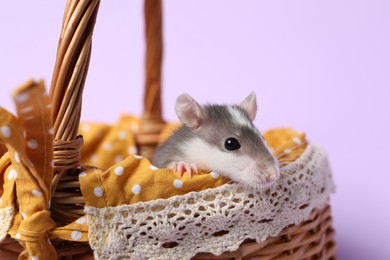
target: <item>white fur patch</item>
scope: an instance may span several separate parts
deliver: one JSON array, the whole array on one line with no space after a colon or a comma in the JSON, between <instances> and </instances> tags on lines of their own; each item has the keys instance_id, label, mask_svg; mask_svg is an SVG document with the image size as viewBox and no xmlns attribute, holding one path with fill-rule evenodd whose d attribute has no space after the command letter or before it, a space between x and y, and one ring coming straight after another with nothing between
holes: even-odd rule
<instances>
[{"instance_id":1,"label":"white fur patch","mask_svg":"<svg viewBox=\"0 0 390 260\"><path fill-rule=\"evenodd\" d=\"M231 115L232 115L233 119L233 120L236 124L248 127L252 127L251 123L248 120L242 113L241 111L236 108L232 107L228 107L228 110Z\"/></svg>"},{"instance_id":2,"label":"white fur patch","mask_svg":"<svg viewBox=\"0 0 390 260\"><path fill-rule=\"evenodd\" d=\"M270 169L276 165L267 165L260 157L258 162L247 155L239 154L232 152L227 152L221 151L218 147L214 146L199 138L195 138L184 144L183 151L184 151L183 158L184 161L193 163L203 170L217 172L224 176L240 183L246 186L255 187L253 188L265 187L270 180L269 179L274 179L277 177L275 172Z\"/></svg>"},{"instance_id":3,"label":"white fur patch","mask_svg":"<svg viewBox=\"0 0 390 260\"><path fill-rule=\"evenodd\" d=\"M211 171L211 170L219 173L227 177L240 181L237 177L248 167L252 160L249 156L243 155L238 156L238 155L231 152L224 152L220 150L216 147L199 138L195 138L185 144L185 161L193 163L201 169Z\"/></svg>"}]
</instances>

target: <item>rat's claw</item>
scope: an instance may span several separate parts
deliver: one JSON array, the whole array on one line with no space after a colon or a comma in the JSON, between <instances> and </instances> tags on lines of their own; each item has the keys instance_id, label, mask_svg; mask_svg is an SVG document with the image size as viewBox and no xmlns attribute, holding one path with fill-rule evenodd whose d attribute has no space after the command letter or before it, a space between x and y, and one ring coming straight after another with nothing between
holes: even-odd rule
<instances>
[{"instance_id":1,"label":"rat's claw","mask_svg":"<svg viewBox=\"0 0 390 260\"><path fill-rule=\"evenodd\" d=\"M183 172L182 174L182 169L179 164L179 162L171 162L168 166L168 168L170 168L174 170L176 172L181 176L182 176Z\"/></svg>"},{"instance_id":2,"label":"rat's claw","mask_svg":"<svg viewBox=\"0 0 390 260\"><path fill-rule=\"evenodd\" d=\"M194 164L190 164L191 170L197 174L198 174L198 170L196 165Z\"/></svg>"},{"instance_id":3,"label":"rat's claw","mask_svg":"<svg viewBox=\"0 0 390 260\"><path fill-rule=\"evenodd\" d=\"M188 173L190 177L192 177L192 173L198 173L198 171L196 165L194 164L183 162L172 162L167 166L177 172L180 176L181 178L184 174L184 172L186 172Z\"/></svg>"},{"instance_id":4,"label":"rat's claw","mask_svg":"<svg viewBox=\"0 0 390 260\"><path fill-rule=\"evenodd\" d=\"M190 177L192 176L191 165L189 164L184 164L185 169L187 173L188 173Z\"/></svg>"},{"instance_id":5,"label":"rat's claw","mask_svg":"<svg viewBox=\"0 0 390 260\"><path fill-rule=\"evenodd\" d=\"M181 162L177 162L176 165L177 165L176 168L177 173L181 176L179 177L182 177L184 173L183 170L183 163Z\"/></svg>"}]
</instances>

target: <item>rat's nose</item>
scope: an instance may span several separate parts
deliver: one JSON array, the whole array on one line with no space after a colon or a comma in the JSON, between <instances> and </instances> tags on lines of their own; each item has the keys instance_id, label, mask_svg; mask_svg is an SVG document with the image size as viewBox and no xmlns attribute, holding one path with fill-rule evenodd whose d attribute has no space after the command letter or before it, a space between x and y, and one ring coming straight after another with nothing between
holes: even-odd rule
<instances>
[{"instance_id":1,"label":"rat's nose","mask_svg":"<svg viewBox=\"0 0 390 260\"><path fill-rule=\"evenodd\" d=\"M266 171L265 178L266 182L272 182L278 180L280 176L280 172L279 167L275 165L275 166L268 167Z\"/></svg>"}]
</instances>

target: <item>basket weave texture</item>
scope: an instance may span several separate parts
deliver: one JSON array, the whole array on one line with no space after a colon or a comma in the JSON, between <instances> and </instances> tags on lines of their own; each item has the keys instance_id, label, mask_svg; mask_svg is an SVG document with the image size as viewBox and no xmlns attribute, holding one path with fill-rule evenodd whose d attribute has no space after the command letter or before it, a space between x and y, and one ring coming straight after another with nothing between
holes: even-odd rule
<instances>
[{"instance_id":1,"label":"basket weave texture","mask_svg":"<svg viewBox=\"0 0 390 260\"><path fill-rule=\"evenodd\" d=\"M40 259L53 259L57 256L69 259L92 259L92 253L88 243L88 228L82 225L85 204L78 180L83 139L78 133L82 102L82 94L88 70L92 45L92 36L100 2L99 0L68 0L66 5L55 65L49 95L45 95L43 82L27 82L14 95L18 110L18 119L3 109L0 114L1 138L7 147L1 146L0 152L10 151L0 159L1 173L4 177L1 183L0 192L8 194L9 201L2 200L0 210L1 230L0 259L25 259L40 255ZM335 259L335 251L334 234L329 206L313 210L309 218L296 225L292 225L262 242L249 240L244 241L238 250L217 256L207 253L198 253L194 259ZM162 5L160 0L145 0L146 47L144 113L138 123L136 137L136 146L143 156L150 158L157 144L164 124L161 111L162 18ZM28 150L36 144L28 137L41 138L45 146L44 155ZM34 108L44 103L45 109L32 109L33 116L26 113L31 111L24 104L27 93L37 95L32 99ZM26 203L17 198L25 198L28 192L26 182L35 190L33 202ZM9 131L19 133L18 138L9 139ZM44 127L36 131L38 125ZM18 171L16 177L13 170ZM77 229L80 233L73 233Z\"/></svg>"}]
</instances>

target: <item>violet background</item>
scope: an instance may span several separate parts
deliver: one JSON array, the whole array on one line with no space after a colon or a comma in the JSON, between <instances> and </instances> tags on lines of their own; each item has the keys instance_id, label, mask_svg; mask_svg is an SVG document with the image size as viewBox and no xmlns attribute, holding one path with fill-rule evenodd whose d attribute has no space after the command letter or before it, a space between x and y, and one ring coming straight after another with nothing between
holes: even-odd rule
<instances>
[{"instance_id":1,"label":"violet background","mask_svg":"<svg viewBox=\"0 0 390 260\"><path fill-rule=\"evenodd\" d=\"M340 259L390 259L390 179L389 175L390 91L390 1L383 0L309 1L240 1L236 0L192 1L169 0L164 2L164 43L163 88L164 116L169 121L177 120L173 108L175 98L185 91L201 102L231 103L239 102L254 89L258 93L259 113L255 123L262 130L280 126L292 126L295 130L305 131L309 139L323 146L328 153L338 191L331 198L335 226L337 234L337 253ZM144 63L143 9L141 0L102 1L94 34L92 59L84 95L82 120L114 123L122 112L140 115L142 110ZM49 85L53 68L65 1L0 1L0 105L14 112L10 94L13 89L31 77L44 80Z\"/></svg>"}]
</instances>

